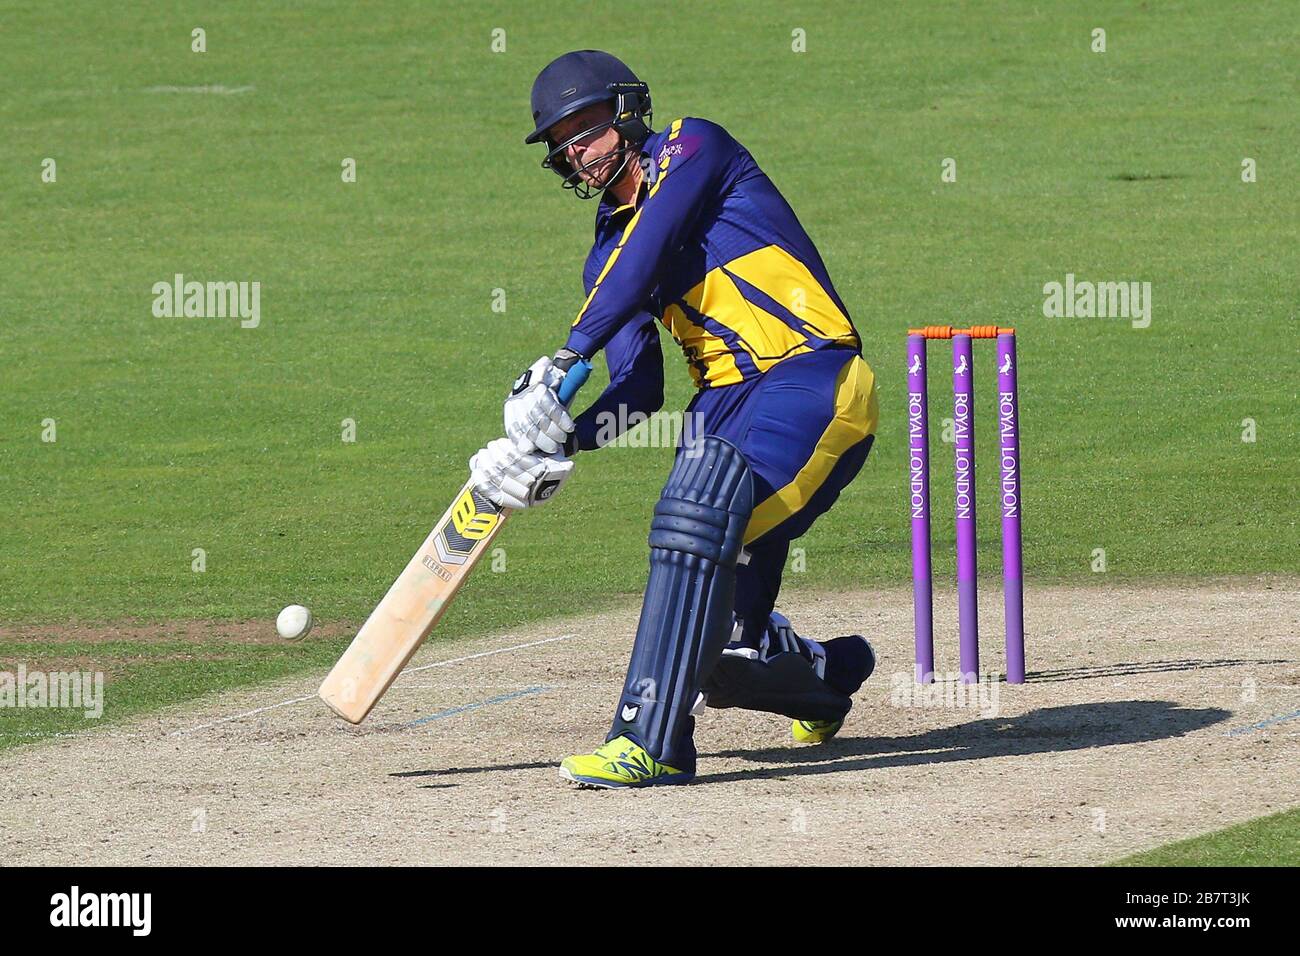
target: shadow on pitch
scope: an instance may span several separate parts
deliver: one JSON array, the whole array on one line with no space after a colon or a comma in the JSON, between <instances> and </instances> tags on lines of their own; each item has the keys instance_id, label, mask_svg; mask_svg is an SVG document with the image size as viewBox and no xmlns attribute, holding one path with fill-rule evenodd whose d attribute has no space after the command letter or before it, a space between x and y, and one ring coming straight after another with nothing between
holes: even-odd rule
<instances>
[{"instance_id":1,"label":"shadow on pitch","mask_svg":"<svg viewBox=\"0 0 1300 956\"><path fill-rule=\"evenodd\" d=\"M1033 683L1069 681L1159 673L1171 673L1183 671L1244 666L1256 666L1290 664L1295 661L1276 659L1225 659L1213 660L1188 659L1178 660L1118 663L1031 672L1028 677Z\"/></svg>"},{"instance_id":2,"label":"shadow on pitch","mask_svg":"<svg viewBox=\"0 0 1300 956\"><path fill-rule=\"evenodd\" d=\"M975 719L959 725L906 736L839 737L825 745L726 750L699 755L703 770L692 785L858 771L1045 753L1064 752L1153 741L1181 736L1227 720L1233 714L1220 708L1187 708L1168 701L1137 700L1043 708L1016 717ZM559 761L541 761L392 772L390 778L454 778L463 775L525 770L553 770ZM707 774L708 759L737 758L767 765L752 770ZM455 783L431 783L429 788L454 787Z\"/></svg>"},{"instance_id":3,"label":"shadow on pitch","mask_svg":"<svg viewBox=\"0 0 1300 956\"><path fill-rule=\"evenodd\" d=\"M825 745L731 750L699 755L702 767L712 758L736 758L775 765L753 770L700 775L694 784L870 770L1045 753L1064 752L1153 741L1181 736L1225 721L1232 712L1218 708L1186 708L1169 701L1136 700L1042 708L1019 716L1002 718L980 718L952 727L930 730L907 736L839 737Z\"/></svg>"},{"instance_id":4,"label":"shadow on pitch","mask_svg":"<svg viewBox=\"0 0 1300 956\"><path fill-rule=\"evenodd\" d=\"M456 767L433 770L417 770L392 772L388 776L396 778L447 777L468 774L475 774L492 772L554 768L558 766L558 760L550 761L463 767ZM453 786L453 784L447 784L443 786Z\"/></svg>"}]
</instances>

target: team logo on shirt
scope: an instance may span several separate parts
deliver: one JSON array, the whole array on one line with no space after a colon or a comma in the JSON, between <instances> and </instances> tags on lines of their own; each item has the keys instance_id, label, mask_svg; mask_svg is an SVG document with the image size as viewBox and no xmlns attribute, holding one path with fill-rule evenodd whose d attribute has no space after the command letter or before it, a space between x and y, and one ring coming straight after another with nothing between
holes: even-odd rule
<instances>
[{"instance_id":1,"label":"team logo on shirt","mask_svg":"<svg viewBox=\"0 0 1300 956\"><path fill-rule=\"evenodd\" d=\"M666 162L675 159L679 161L684 160L695 152L701 143L698 136L682 136L677 139L664 143L658 154L658 161L661 166Z\"/></svg>"}]
</instances>

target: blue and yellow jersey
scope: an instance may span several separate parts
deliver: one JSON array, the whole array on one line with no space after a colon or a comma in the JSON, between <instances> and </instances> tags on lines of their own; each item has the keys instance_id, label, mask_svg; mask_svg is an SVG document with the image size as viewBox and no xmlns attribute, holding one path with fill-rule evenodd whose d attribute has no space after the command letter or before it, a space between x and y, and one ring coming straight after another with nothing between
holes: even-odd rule
<instances>
[{"instance_id":1,"label":"blue and yellow jersey","mask_svg":"<svg viewBox=\"0 0 1300 956\"><path fill-rule=\"evenodd\" d=\"M640 203L617 206L603 198L597 214L596 237L583 274L587 297L573 324L566 346L588 357L608 346L611 370L631 366L649 345L647 315L660 320L684 351L695 384L701 389L753 380L792 356L828 349L861 350L860 339L818 253L789 205L743 146L718 125L699 118L683 118L651 136L641 148L647 170Z\"/></svg>"}]
</instances>

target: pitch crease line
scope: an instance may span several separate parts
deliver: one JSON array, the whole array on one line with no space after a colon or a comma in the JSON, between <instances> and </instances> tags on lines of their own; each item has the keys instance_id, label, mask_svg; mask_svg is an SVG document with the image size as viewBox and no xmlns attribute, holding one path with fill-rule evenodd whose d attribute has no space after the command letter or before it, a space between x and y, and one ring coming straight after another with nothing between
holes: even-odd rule
<instances>
[{"instance_id":1,"label":"pitch crease line","mask_svg":"<svg viewBox=\"0 0 1300 956\"><path fill-rule=\"evenodd\" d=\"M404 725L409 728L419 726L437 720L474 710L483 707L506 702L530 695L544 692L554 688L544 685L538 685L468 704L456 706L410 722Z\"/></svg>"},{"instance_id":2,"label":"pitch crease line","mask_svg":"<svg viewBox=\"0 0 1300 956\"><path fill-rule=\"evenodd\" d=\"M417 672L525 649L565 640L575 635L569 634L486 651L451 659L435 662L406 670L399 676L398 682L407 675ZM217 726L222 724L239 720L276 709L318 699L316 694L305 696L282 701L218 719L210 722L186 729L171 732L168 736L184 736Z\"/></svg>"}]
</instances>

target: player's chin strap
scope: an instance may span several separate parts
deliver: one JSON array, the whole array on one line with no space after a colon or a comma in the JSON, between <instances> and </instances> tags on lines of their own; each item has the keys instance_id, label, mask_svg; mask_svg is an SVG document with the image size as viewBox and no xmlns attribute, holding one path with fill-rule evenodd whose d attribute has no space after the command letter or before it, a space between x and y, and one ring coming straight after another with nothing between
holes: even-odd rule
<instances>
[{"instance_id":1,"label":"player's chin strap","mask_svg":"<svg viewBox=\"0 0 1300 956\"><path fill-rule=\"evenodd\" d=\"M580 174L606 160L609 156L603 156L582 167L563 181L563 188L572 189L577 197L584 200L592 198L619 182L626 172L633 156L639 154L639 146L628 143L615 152L621 156L620 165L605 182L591 182L581 179Z\"/></svg>"}]
</instances>

